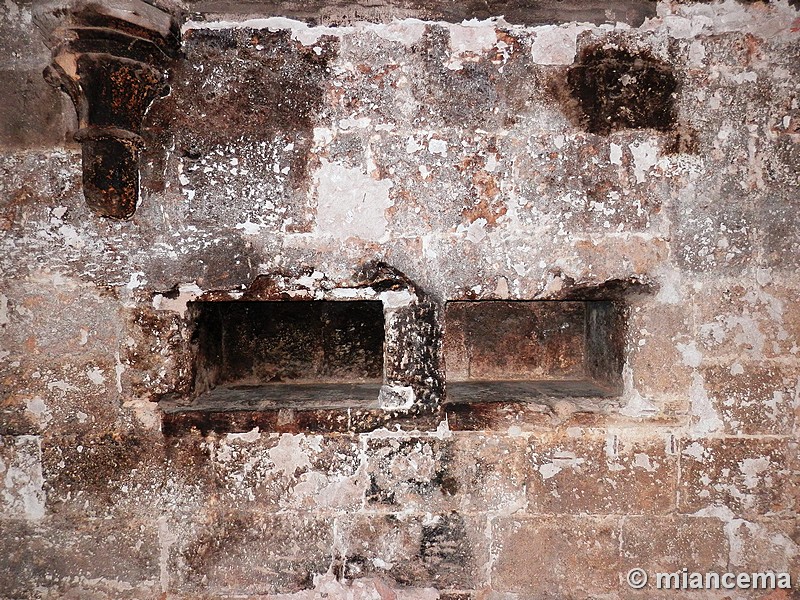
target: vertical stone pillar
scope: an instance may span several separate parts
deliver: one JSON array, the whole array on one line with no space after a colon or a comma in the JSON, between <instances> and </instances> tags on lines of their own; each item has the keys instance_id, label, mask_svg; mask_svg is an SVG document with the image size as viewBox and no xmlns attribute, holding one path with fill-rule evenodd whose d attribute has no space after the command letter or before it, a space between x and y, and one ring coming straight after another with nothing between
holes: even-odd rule
<instances>
[{"instance_id":1,"label":"vertical stone pillar","mask_svg":"<svg viewBox=\"0 0 800 600\"><path fill-rule=\"evenodd\" d=\"M44 77L53 85L59 87L69 95L76 108L79 126L74 138L81 144L84 194L88 206L101 216L126 219L133 215L139 200L139 156L143 143L140 133L143 117L153 101L163 91L168 64L180 54L180 31L178 19L173 14L141 0L113 0L100 3L81 0L64 9L51 6L37 14L37 23L45 34L53 55L52 64L45 69Z\"/></svg>"}]
</instances>

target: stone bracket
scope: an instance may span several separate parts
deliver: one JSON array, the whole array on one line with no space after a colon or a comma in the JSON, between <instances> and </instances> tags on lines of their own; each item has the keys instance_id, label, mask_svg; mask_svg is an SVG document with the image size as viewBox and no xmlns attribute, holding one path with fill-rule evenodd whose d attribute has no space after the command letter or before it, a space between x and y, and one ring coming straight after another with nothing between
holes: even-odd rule
<instances>
[{"instance_id":1,"label":"stone bracket","mask_svg":"<svg viewBox=\"0 0 800 600\"><path fill-rule=\"evenodd\" d=\"M77 112L79 128L74 137L81 144L84 194L88 206L99 215L120 219L130 218L135 212L139 199L139 157L143 142L140 133L143 118L151 104L163 92L169 63L180 56L180 31L178 18L172 13L141 0L115 0L99 3L81 0L65 8L51 5L37 14L37 22L52 50L53 61L44 71L45 80L69 94Z\"/></svg>"}]
</instances>

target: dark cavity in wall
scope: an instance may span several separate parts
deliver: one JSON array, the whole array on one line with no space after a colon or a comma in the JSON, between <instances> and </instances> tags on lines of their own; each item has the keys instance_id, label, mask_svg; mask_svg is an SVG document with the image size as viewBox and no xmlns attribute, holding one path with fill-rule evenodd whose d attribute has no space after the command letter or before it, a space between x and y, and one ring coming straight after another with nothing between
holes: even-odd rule
<instances>
[{"instance_id":1,"label":"dark cavity in wall","mask_svg":"<svg viewBox=\"0 0 800 600\"><path fill-rule=\"evenodd\" d=\"M331 403L352 400L354 395L374 400L383 381L384 329L383 305L380 301L218 301L214 302L195 302L189 306L195 323L194 338L195 395L202 395L198 401L248 405L272 400L287 405L293 400L310 402L313 398Z\"/></svg>"},{"instance_id":2,"label":"dark cavity in wall","mask_svg":"<svg viewBox=\"0 0 800 600\"><path fill-rule=\"evenodd\" d=\"M546 397L604 397L620 394L624 343L624 327L623 310L617 303L605 301L460 301L447 303L444 350L446 364L448 401L534 400Z\"/></svg>"},{"instance_id":3,"label":"dark cavity in wall","mask_svg":"<svg viewBox=\"0 0 800 600\"><path fill-rule=\"evenodd\" d=\"M604 135L624 128L643 129L650 128L661 131L669 131L675 127L675 96L678 86L677 80L671 66L655 58L647 51L630 51L624 48L609 48L599 44L584 48L579 59L567 72L567 84L571 100L570 113L590 132Z\"/></svg>"}]
</instances>

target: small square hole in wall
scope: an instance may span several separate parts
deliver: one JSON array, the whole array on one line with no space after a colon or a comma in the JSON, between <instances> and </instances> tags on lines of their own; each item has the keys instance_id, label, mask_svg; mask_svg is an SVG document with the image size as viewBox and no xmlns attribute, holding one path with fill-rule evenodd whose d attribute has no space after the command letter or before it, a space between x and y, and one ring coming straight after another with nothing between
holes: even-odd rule
<instances>
[{"instance_id":1,"label":"small square hole in wall","mask_svg":"<svg viewBox=\"0 0 800 600\"><path fill-rule=\"evenodd\" d=\"M383 306L380 301L206 301L189 304L194 323L193 343L194 367L194 408L224 408L228 410L247 410L294 407L340 408L377 401L383 377L385 331Z\"/></svg>"},{"instance_id":2,"label":"small square hole in wall","mask_svg":"<svg viewBox=\"0 0 800 600\"><path fill-rule=\"evenodd\" d=\"M444 345L448 402L516 401L550 397L607 397L621 394L624 341L624 323L621 307L610 301L452 301L446 305Z\"/></svg>"}]
</instances>

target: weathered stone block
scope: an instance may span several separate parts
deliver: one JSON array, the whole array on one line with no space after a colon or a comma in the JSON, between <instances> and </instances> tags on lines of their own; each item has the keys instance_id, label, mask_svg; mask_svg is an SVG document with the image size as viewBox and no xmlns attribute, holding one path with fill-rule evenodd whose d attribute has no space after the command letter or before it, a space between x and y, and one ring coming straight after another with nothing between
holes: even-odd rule
<instances>
[{"instance_id":1,"label":"weathered stone block","mask_svg":"<svg viewBox=\"0 0 800 600\"><path fill-rule=\"evenodd\" d=\"M33 10L36 3L31 0L9 0L0 10L0 69L37 70L40 74L42 69L50 59L50 53L37 29L33 23Z\"/></svg>"},{"instance_id":2,"label":"weathered stone block","mask_svg":"<svg viewBox=\"0 0 800 600\"><path fill-rule=\"evenodd\" d=\"M800 524L797 518L781 519L760 518L756 521L734 519L724 525L730 541L731 547L729 562L729 570L739 572L779 572L791 573L794 578L800 563Z\"/></svg>"},{"instance_id":3,"label":"weathered stone block","mask_svg":"<svg viewBox=\"0 0 800 600\"><path fill-rule=\"evenodd\" d=\"M528 511L536 513L575 514L660 514L668 513L675 508L677 479L677 443L669 433L647 438L635 438L609 432L605 438L588 438L553 435L532 440L529 450L530 473L527 480Z\"/></svg>"},{"instance_id":4,"label":"weathered stone block","mask_svg":"<svg viewBox=\"0 0 800 600\"><path fill-rule=\"evenodd\" d=\"M724 522L716 518L690 517L669 517L625 517L622 521L622 533L620 574L624 575L632 568L642 568L650 574L657 572L672 572L679 571L685 567L691 571L702 572L726 572L730 548Z\"/></svg>"},{"instance_id":5,"label":"weathered stone block","mask_svg":"<svg viewBox=\"0 0 800 600\"><path fill-rule=\"evenodd\" d=\"M797 464L793 460L798 448L793 442L778 438L715 439L686 440L681 443L681 471L679 485L680 494L678 508L681 513L716 515L731 514L737 517L748 519L761 515L792 515L797 508L799 482Z\"/></svg>"},{"instance_id":6,"label":"weathered stone block","mask_svg":"<svg viewBox=\"0 0 800 600\"><path fill-rule=\"evenodd\" d=\"M113 360L113 352L119 340L119 308L113 295L101 286L88 285L76 277L65 276L58 269L35 269L16 286L3 292L5 311L5 326L0 334L5 342L20 350L9 355L9 359L27 363L35 358L38 366L45 360L64 364L66 355L76 361L89 358L106 361ZM52 216L51 243L65 243L69 240L78 247L87 241L75 228L63 219L68 211L65 209ZM112 379L114 374L105 374L106 379Z\"/></svg>"},{"instance_id":7,"label":"weathered stone block","mask_svg":"<svg viewBox=\"0 0 800 600\"><path fill-rule=\"evenodd\" d=\"M435 510L441 512L456 510L467 513L480 513L490 510L504 511L521 508L525 503L524 489L525 475L524 438L505 438L492 434L485 436L467 433L457 433L442 439L437 437L396 437L368 439L366 443L367 460L365 474L370 479L366 497L368 506L395 511L399 509L425 511Z\"/></svg>"},{"instance_id":8,"label":"weathered stone block","mask_svg":"<svg viewBox=\"0 0 800 600\"><path fill-rule=\"evenodd\" d=\"M756 211L763 248L763 257L761 261L766 267L796 273L800 267L800 214L800 204L790 190L795 188L800 184L795 183L786 185L787 193L766 196L757 201ZM787 168L800 173L800 144L793 143L782 151L787 154L791 151L793 164ZM800 120L800 115L795 119Z\"/></svg>"},{"instance_id":9,"label":"weathered stone block","mask_svg":"<svg viewBox=\"0 0 800 600\"><path fill-rule=\"evenodd\" d=\"M800 332L800 309L795 302L800 296L796 288L770 282L772 277L768 271L762 273L762 283L748 278L711 284L704 283L694 296L693 302L697 308L697 348L705 361L715 361L735 368L736 363L742 364L746 361L760 362L766 358L784 357L793 361L797 351L796 337Z\"/></svg>"},{"instance_id":10,"label":"weathered stone block","mask_svg":"<svg viewBox=\"0 0 800 600\"><path fill-rule=\"evenodd\" d=\"M621 563L619 554L620 532L618 520L611 518L576 517L546 518L516 517L499 517L492 522L492 552L496 557L492 564L492 589L502 592L512 592L526 598L549 599L567 598L572 599L592 597L617 588Z\"/></svg>"},{"instance_id":11,"label":"weathered stone block","mask_svg":"<svg viewBox=\"0 0 800 600\"><path fill-rule=\"evenodd\" d=\"M0 70L0 78L4 83L0 96L0 147L8 149L48 148L63 146L67 129L71 124L68 120L69 113L64 107L61 94L48 85L42 77L40 68L30 71Z\"/></svg>"},{"instance_id":12,"label":"weathered stone block","mask_svg":"<svg viewBox=\"0 0 800 600\"><path fill-rule=\"evenodd\" d=\"M98 598L122 597L143 600L157 596L161 591L158 536L155 524L150 521L71 518L67 520L49 520L36 526L15 521L0 521L0 553L4 558L0 563L0 596L7 598Z\"/></svg>"},{"instance_id":13,"label":"weathered stone block","mask_svg":"<svg viewBox=\"0 0 800 600\"><path fill-rule=\"evenodd\" d=\"M654 137L642 140L641 136L619 133L606 140L597 140L593 136L573 135L560 138L554 147L552 135L543 135L526 140L526 148L513 148L519 155L513 163L521 180L507 183L518 190L524 210L515 216L527 225L536 226L547 224L553 228L559 238L589 232L608 233L621 231L632 232L652 232L662 223L664 198L668 195L666 184L669 173L659 166L658 157L664 153L664 141Z\"/></svg>"},{"instance_id":14,"label":"weathered stone block","mask_svg":"<svg viewBox=\"0 0 800 600\"><path fill-rule=\"evenodd\" d=\"M376 171L371 174L394 182L388 193L394 204L386 210L387 228L394 236L411 235L454 228L476 243L507 221L508 204L505 192L508 185L511 165L504 157L501 140L483 130L469 131L448 127L435 132L413 129L410 135L382 132L369 139ZM441 193L442 201L433 206L425 200L433 193ZM331 148L332 160L345 163L350 155L334 155Z\"/></svg>"},{"instance_id":15,"label":"weathered stone block","mask_svg":"<svg viewBox=\"0 0 800 600\"><path fill-rule=\"evenodd\" d=\"M337 521L337 550L340 555L337 561L344 577L349 579L367 576L387 576L404 585L432 586L438 589L474 589L482 584L484 575L482 569L488 557L487 542L485 538L485 516L469 517L456 512L421 515L364 513L347 522Z\"/></svg>"},{"instance_id":16,"label":"weathered stone block","mask_svg":"<svg viewBox=\"0 0 800 600\"><path fill-rule=\"evenodd\" d=\"M103 430L89 433L46 435L42 442L44 488L47 495L47 508L54 513L98 517L123 517L131 514L146 517L159 508L165 479L164 446L160 434L141 430Z\"/></svg>"},{"instance_id":17,"label":"weathered stone block","mask_svg":"<svg viewBox=\"0 0 800 600\"><path fill-rule=\"evenodd\" d=\"M28 258L36 253L42 257L41 262L15 259L12 252L0 253L0 261L8 282L10 277L20 280L33 273L37 279L48 274L48 268L52 269L61 264L61 259L68 253L74 258L80 254L81 241L86 244L85 239L79 241L78 231L82 229L81 225L62 218L73 206L79 214L82 209L80 198L80 177L72 169L79 169L79 156L71 152L26 152L0 155L0 197L2 204L0 211L0 231L6 232L12 230L22 235L24 239L17 239L18 247Z\"/></svg>"},{"instance_id":18,"label":"weathered stone block","mask_svg":"<svg viewBox=\"0 0 800 600\"><path fill-rule=\"evenodd\" d=\"M456 435L453 439L452 463L448 467L455 484L453 504L457 506L459 511L467 513L479 513L487 511L507 512L516 510L525 506L526 442L521 436L517 438L494 434L482 435Z\"/></svg>"},{"instance_id":19,"label":"weathered stone block","mask_svg":"<svg viewBox=\"0 0 800 600\"><path fill-rule=\"evenodd\" d=\"M77 358L61 364L52 364L45 358L38 361L29 358L24 365L13 369L9 375L22 383L16 387L14 394L9 396L8 403L20 410L34 433L82 433L90 431L100 431L115 427L114 423L123 415L112 378L114 373L114 364L98 360L89 360L85 363Z\"/></svg>"},{"instance_id":20,"label":"weathered stone block","mask_svg":"<svg viewBox=\"0 0 800 600\"><path fill-rule=\"evenodd\" d=\"M358 439L348 436L295 435L289 434L269 435L253 432L241 434L229 434L207 444L214 467L217 492L223 501L233 503L240 508L252 506L268 511L314 509L320 512L349 512L362 508L366 489L366 482L363 474L359 472L361 461Z\"/></svg>"},{"instance_id":21,"label":"weathered stone block","mask_svg":"<svg viewBox=\"0 0 800 600\"><path fill-rule=\"evenodd\" d=\"M682 581L682 571L686 571L687 582L690 573L715 573L720 576L725 573L793 573L797 546L792 537L796 537L796 525L792 521L768 520L765 524L736 519L731 520L699 517L671 517L641 522L638 518L625 519L623 526L623 578L631 568L643 568L648 574L648 584L642 590L633 590L623 581L620 598L654 598L660 600L675 598L689 600L701 593L710 598L728 598L731 592L723 589L701 592L696 589L675 589ZM738 593L748 597L790 598L786 591L764 592L745 592L742 588ZM677 574L677 578L662 579L662 590L657 589L659 574ZM665 588L665 582L673 588Z\"/></svg>"},{"instance_id":22,"label":"weathered stone block","mask_svg":"<svg viewBox=\"0 0 800 600\"><path fill-rule=\"evenodd\" d=\"M733 435L791 435L794 430L798 412L798 378L800 367L774 366L746 363L735 366L711 367L703 369L704 387L713 406L723 423L723 432Z\"/></svg>"},{"instance_id":23,"label":"weathered stone block","mask_svg":"<svg viewBox=\"0 0 800 600\"><path fill-rule=\"evenodd\" d=\"M633 51L606 43L583 48L578 59L567 72L567 81L571 94L580 108L580 120L589 132L603 134L622 128L669 130L675 126L674 95L679 87L672 66L654 57L649 51Z\"/></svg>"},{"instance_id":24,"label":"weathered stone block","mask_svg":"<svg viewBox=\"0 0 800 600\"><path fill-rule=\"evenodd\" d=\"M24 435L26 436L4 436L0 437L0 488L0 518L36 521L45 516L45 492L43 487L41 439L36 436Z\"/></svg>"},{"instance_id":25,"label":"weathered stone block","mask_svg":"<svg viewBox=\"0 0 800 600\"><path fill-rule=\"evenodd\" d=\"M181 191L184 210L190 210L199 221L210 223L229 221L234 225L274 231L309 232L313 225L314 207L307 198L310 181L309 151L313 142L312 122L322 106L328 65L336 55L336 40L329 37L316 43L320 53L291 39L287 31L251 30L227 30L221 33L198 28L184 33L186 57L174 67L171 95L155 103L145 121L143 135L149 146L160 147L171 138L177 152L166 159L171 176L167 182L152 181L156 189L166 185ZM164 159L151 157L160 164L148 173L160 179ZM244 213L232 205L247 198L249 207ZM216 132L211 140L206 133L212 129Z\"/></svg>"},{"instance_id":26,"label":"weathered stone block","mask_svg":"<svg viewBox=\"0 0 800 600\"><path fill-rule=\"evenodd\" d=\"M409 509L444 512L455 510L467 514L518 509L525 505L525 438L508 438L494 434L483 435L457 433L443 438L426 437L412 438L374 438L366 441L367 461L363 474L370 479L366 497L368 507L388 510Z\"/></svg>"},{"instance_id":27,"label":"weathered stone block","mask_svg":"<svg viewBox=\"0 0 800 600\"><path fill-rule=\"evenodd\" d=\"M458 484L452 471L453 449L451 441L428 437L392 437L367 439L366 446L368 459L367 472L370 480L367 492L367 505L374 507L384 507L391 510L413 507L421 510L433 506L447 506L458 489Z\"/></svg>"},{"instance_id":28,"label":"weathered stone block","mask_svg":"<svg viewBox=\"0 0 800 600\"><path fill-rule=\"evenodd\" d=\"M684 189L673 206L671 217L676 225L672 241L673 253L680 268L691 273L712 273L737 275L752 263L756 250L753 232L756 222L752 206L741 199L744 192L737 188L737 182L712 177L702 189L688 188ZM719 197L740 199L720 204L710 199Z\"/></svg>"},{"instance_id":29,"label":"weathered stone block","mask_svg":"<svg viewBox=\"0 0 800 600\"><path fill-rule=\"evenodd\" d=\"M691 385L692 367L686 364L680 348L691 344L694 337L692 308L690 304L680 299L681 290L665 291L665 293L679 295L671 305L648 299L635 303L629 312L628 323L628 346L627 366L632 370L632 384L645 398L668 395L674 398L665 409L674 412L686 412L685 396Z\"/></svg>"},{"instance_id":30,"label":"weathered stone block","mask_svg":"<svg viewBox=\"0 0 800 600\"><path fill-rule=\"evenodd\" d=\"M170 549L170 589L179 593L204 593L220 596L238 593L251 595L294 592L313 587L313 576L326 573L332 562L333 520L302 512L288 512L278 515L234 511L214 512L197 513L191 520L169 523L167 527L174 542Z\"/></svg>"},{"instance_id":31,"label":"weathered stone block","mask_svg":"<svg viewBox=\"0 0 800 600\"><path fill-rule=\"evenodd\" d=\"M102 292L75 279L63 277L61 273L42 269L32 273L13 289L0 290L3 326L0 330L0 344L12 349L6 353L7 364L1 377L7 386L13 382L14 393L6 396L10 405L16 405L26 412L27 419L37 429L66 423L79 426L90 421L114 420L116 411L115 352L118 343L117 308ZM63 225L64 234L72 235L76 232L54 217L54 221Z\"/></svg>"}]
</instances>

